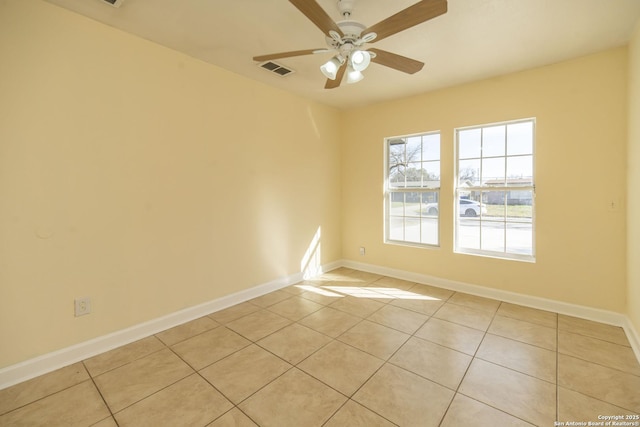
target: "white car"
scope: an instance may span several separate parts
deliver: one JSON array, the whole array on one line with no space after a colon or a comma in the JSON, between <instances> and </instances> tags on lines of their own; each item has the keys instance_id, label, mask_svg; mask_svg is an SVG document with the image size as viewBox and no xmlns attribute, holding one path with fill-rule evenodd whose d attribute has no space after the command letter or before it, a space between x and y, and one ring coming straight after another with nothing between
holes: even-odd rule
<instances>
[{"instance_id":1,"label":"white car","mask_svg":"<svg viewBox=\"0 0 640 427\"><path fill-rule=\"evenodd\" d=\"M459 199L459 215L469 217L475 217L481 214L485 216L487 212L486 205L480 203L476 201L467 199ZM438 203L430 203L425 205L424 210L428 215L438 215Z\"/></svg>"}]
</instances>

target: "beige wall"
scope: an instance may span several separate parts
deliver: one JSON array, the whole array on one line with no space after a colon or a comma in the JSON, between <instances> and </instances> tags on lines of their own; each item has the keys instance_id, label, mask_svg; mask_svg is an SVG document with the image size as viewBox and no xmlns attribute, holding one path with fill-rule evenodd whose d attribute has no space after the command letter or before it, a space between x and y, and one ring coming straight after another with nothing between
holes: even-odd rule
<instances>
[{"instance_id":1,"label":"beige wall","mask_svg":"<svg viewBox=\"0 0 640 427\"><path fill-rule=\"evenodd\" d=\"M339 117L337 111L246 79L143 40L112 29L40 1L4 0L0 2L0 344L0 368L299 271L300 263L317 230L321 227L322 263L341 259ZM93 302L93 314L75 319L73 315L73 298L90 295Z\"/></svg>"},{"instance_id":2,"label":"beige wall","mask_svg":"<svg viewBox=\"0 0 640 427\"><path fill-rule=\"evenodd\" d=\"M633 323L636 330L640 333L640 197L640 20L636 26L635 32L629 48L629 133L628 156L628 206L627 210L628 224L627 266L628 278L628 303L627 312Z\"/></svg>"},{"instance_id":3,"label":"beige wall","mask_svg":"<svg viewBox=\"0 0 640 427\"><path fill-rule=\"evenodd\" d=\"M430 93L412 98L354 110L347 114L343 136L343 256L347 259L540 297L620 312L626 309L625 209L608 210L609 200L623 202L626 194L627 88L627 49L620 48L545 67ZM537 259L534 263L501 260L453 253L453 128L530 117L537 118L536 160L537 192L536 207L536 237ZM383 141L384 137L441 130L442 185L441 194L441 249L423 249L383 244ZM359 246L366 246L366 256L358 256Z\"/></svg>"}]
</instances>

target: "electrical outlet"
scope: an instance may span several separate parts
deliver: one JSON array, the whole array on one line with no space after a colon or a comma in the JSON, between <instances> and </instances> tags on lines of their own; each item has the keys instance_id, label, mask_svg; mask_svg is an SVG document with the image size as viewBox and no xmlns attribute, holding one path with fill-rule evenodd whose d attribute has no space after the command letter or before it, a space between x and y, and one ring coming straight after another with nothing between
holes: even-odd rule
<instances>
[{"instance_id":1,"label":"electrical outlet","mask_svg":"<svg viewBox=\"0 0 640 427\"><path fill-rule=\"evenodd\" d=\"M364 256L366 252L365 247L360 247L359 250L360 256Z\"/></svg>"},{"instance_id":2,"label":"electrical outlet","mask_svg":"<svg viewBox=\"0 0 640 427\"><path fill-rule=\"evenodd\" d=\"M75 316L78 317L84 315L90 314L91 312L91 301L89 297L84 297L82 298L77 298L74 300L75 310Z\"/></svg>"}]
</instances>

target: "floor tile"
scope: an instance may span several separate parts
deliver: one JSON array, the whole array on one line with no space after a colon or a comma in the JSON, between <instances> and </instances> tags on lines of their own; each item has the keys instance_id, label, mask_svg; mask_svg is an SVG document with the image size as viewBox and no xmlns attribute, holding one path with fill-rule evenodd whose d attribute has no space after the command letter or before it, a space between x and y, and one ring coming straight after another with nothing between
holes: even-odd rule
<instances>
[{"instance_id":1,"label":"floor tile","mask_svg":"<svg viewBox=\"0 0 640 427\"><path fill-rule=\"evenodd\" d=\"M96 376L125 364L141 358L165 348L164 344L153 335L127 345L122 346L85 360L84 363L87 369L92 376Z\"/></svg>"},{"instance_id":2,"label":"floor tile","mask_svg":"<svg viewBox=\"0 0 640 427\"><path fill-rule=\"evenodd\" d=\"M557 328L558 316L556 313L535 309L514 304L502 302L498 310L497 314L501 316L513 318L553 328Z\"/></svg>"},{"instance_id":3,"label":"floor tile","mask_svg":"<svg viewBox=\"0 0 640 427\"><path fill-rule=\"evenodd\" d=\"M425 427L438 426L446 410L454 395L453 391L441 386L403 369L386 363L353 397L352 399L396 424L404 426L420 426Z\"/></svg>"},{"instance_id":4,"label":"floor tile","mask_svg":"<svg viewBox=\"0 0 640 427\"><path fill-rule=\"evenodd\" d=\"M324 288L320 286L313 289L307 287L307 291L300 295L300 297L307 299L322 305L327 306L335 302L339 299L345 297L345 295Z\"/></svg>"},{"instance_id":5,"label":"floor tile","mask_svg":"<svg viewBox=\"0 0 640 427\"><path fill-rule=\"evenodd\" d=\"M328 343L332 339L325 335L315 331L307 327L297 324L293 324L260 340L257 344L273 353L292 364L297 364L310 355Z\"/></svg>"},{"instance_id":6,"label":"floor tile","mask_svg":"<svg viewBox=\"0 0 640 427\"><path fill-rule=\"evenodd\" d=\"M398 298L393 300L388 304L410 310L429 316L433 315L434 313L444 305L444 301L439 299L432 299L429 297L425 298Z\"/></svg>"},{"instance_id":7,"label":"floor tile","mask_svg":"<svg viewBox=\"0 0 640 427\"><path fill-rule=\"evenodd\" d=\"M458 391L460 393L535 425L546 426L552 425L556 417L556 385L479 359L474 359Z\"/></svg>"},{"instance_id":8,"label":"floor tile","mask_svg":"<svg viewBox=\"0 0 640 427\"><path fill-rule=\"evenodd\" d=\"M343 404L348 398L317 380L297 369L293 368L283 375L240 404L239 408L258 424L262 427L303 426L307 427L322 426Z\"/></svg>"},{"instance_id":9,"label":"floor tile","mask_svg":"<svg viewBox=\"0 0 640 427\"><path fill-rule=\"evenodd\" d=\"M172 350L176 353L197 371L227 356L232 353L241 349L249 345L250 341L227 328L222 326L203 333L172 346Z\"/></svg>"},{"instance_id":10,"label":"floor tile","mask_svg":"<svg viewBox=\"0 0 640 427\"><path fill-rule=\"evenodd\" d=\"M369 286L381 287L398 289L403 290L408 290L417 284L414 282L399 279L384 276L374 282L370 283Z\"/></svg>"},{"instance_id":11,"label":"floor tile","mask_svg":"<svg viewBox=\"0 0 640 427\"><path fill-rule=\"evenodd\" d=\"M265 308L284 300L293 296L289 293L282 290L276 290L278 291L271 292L250 300L249 302L258 306Z\"/></svg>"},{"instance_id":12,"label":"floor tile","mask_svg":"<svg viewBox=\"0 0 640 427\"><path fill-rule=\"evenodd\" d=\"M226 413L221 417L216 420L212 423L207 425L207 427L259 427L253 421L238 409L234 408Z\"/></svg>"},{"instance_id":13,"label":"floor tile","mask_svg":"<svg viewBox=\"0 0 640 427\"><path fill-rule=\"evenodd\" d=\"M299 296L308 290L304 288L314 288L318 286L316 283L309 281L302 281L295 284L281 289L286 292L290 293L293 295L297 295Z\"/></svg>"},{"instance_id":14,"label":"floor tile","mask_svg":"<svg viewBox=\"0 0 640 427\"><path fill-rule=\"evenodd\" d=\"M639 376L640 376L640 366L632 349L628 347L581 335L574 334L560 330L558 336L558 352L564 354L616 369Z\"/></svg>"},{"instance_id":15,"label":"floor tile","mask_svg":"<svg viewBox=\"0 0 640 427\"><path fill-rule=\"evenodd\" d=\"M256 341L292 323L291 321L267 310L260 310L226 324L231 329L252 341Z\"/></svg>"},{"instance_id":16,"label":"floor tile","mask_svg":"<svg viewBox=\"0 0 640 427\"><path fill-rule=\"evenodd\" d=\"M361 318L357 317L336 309L330 307L326 307L302 319L299 323L331 337L335 338L340 335L353 326L361 321Z\"/></svg>"},{"instance_id":17,"label":"floor tile","mask_svg":"<svg viewBox=\"0 0 640 427\"><path fill-rule=\"evenodd\" d=\"M344 394L350 396L374 374L384 362L380 359L362 351L337 341L334 341L315 353L298 365L298 368Z\"/></svg>"},{"instance_id":18,"label":"floor tile","mask_svg":"<svg viewBox=\"0 0 640 427\"><path fill-rule=\"evenodd\" d=\"M358 298L371 299L380 299L381 301L388 298L388 297L378 292L377 293L378 287L370 286L370 284L357 280L351 280L347 281L339 281L327 282L322 285L322 289L337 293L346 296L350 296Z\"/></svg>"},{"instance_id":19,"label":"floor tile","mask_svg":"<svg viewBox=\"0 0 640 427\"><path fill-rule=\"evenodd\" d=\"M411 336L406 334L369 321L364 320L340 336L338 340L355 347L381 359L386 360Z\"/></svg>"},{"instance_id":20,"label":"floor tile","mask_svg":"<svg viewBox=\"0 0 640 427\"><path fill-rule=\"evenodd\" d=\"M185 340L201 333L219 326L220 324L208 317L202 317L156 334L156 337L162 341L165 345L170 346L179 342Z\"/></svg>"},{"instance_id":21,"label":"floor tile","mask_svg":"<svg viewBox=\"0 0 640 427\"><path fill-rule=\"evenodd\" d=\"M291 368L291 365L276 356L254 344L251 345L209 366L198 372L234 403L237 404Z\"/></svg>"},{"instance_id":22,"label":"floor tile","mask_svg":"<svg viewBox=\"0 0 640 427\"><path fill-rule=\"evenodd\" d=\"M474 355L483 338L485 333L482 331L435 318L432 318L414 334L415 336L437 343L444 346L470 355Z\"/></svg>"},{"instance_id":23,"label":"floor tile","mask_svg":"<svg viewBox=\"0 0 640 427\"><path fill-rule=\"evenodd\" d=\"M269 307L268 310L273 312L292 321L296 321L324 307L324 306L310 300L296 296L292 296L291 298L284 300Z\"/></svg>"},{"instance_id":24,"label":"floor tile","mask_svg":"<svg viewBox=\"0 0 640 427\"><path fill-rule=\"evenodd\" d=\"M543 326L515 319L500 316L496 316L487 332L497 335L540 347L555 351L557 347L557 330Z\"/></svg>"},{"instance_id":25,"label":"floor tile","mask_svg":"<svg viewBox=\"0 0 640 427\"><path fill-rule=\"evenodd\" d=\"M165 349L95 377L95 382L108 405L113 412L117 412L132 404L193 373L192 369L169 349Z\"/></svg>"},{"instance_id":26,"label":"floor tile","mask_svg":"<svg viewBox=\"0 0 640 427\"><path fill-rule=\"evenodd\" d=\"M552 383L556 383L556 360L557 356L556 352L487 333L476 355L476 357L517 371Z\"/></svg>"},{"instance_id":27,"label":"floor tile","mask_svg":"<svg viewBox=\"0 0 640 427\"><path fill-rule=\"evenodd\" d=\"M497 300L476 296L460 292L456 292L453 296L451 296L447 302L452 303L479 310L484 310L489 311L493 313L496 312L501 302Z\"/></svg>"},{"instance_id":28,"label":"floor tile","mask_svg":"<svg viewBox=\"0 0 640 427\"><path fill-rule=\"evenodd\" d=\"M95 424L91 425L91 427L118 427L118 426L115 420L112 416L109 416L109 417L102 420Z\"/></svg>"},{"instance_id":29,"label":"floor tile","mask_svg":"<svg viewBox=\"0 0 640 427\"><path fill-rule=\"evenodd\" d=\"M258 306L248 302L244 302L216 312L208 315L212 319L222 324L225 324L260 310L262 309Z\"/></svg>"},{"instance_id":30,"label":"floor tile","mask_svg":"<svg viewBox=\"0 0 640 427\"><path fill-rule=\"evenodd\" d=\"M107 418L110 414L92 381L87 380L81 383L43 398L6 414L0 416L0 426L50 427L88 426Z\"/></svg>"},{"instance_id":31,"label":"floor tile","mask_svg":"<svg viewBox=\"0 0 640 427\"><path fill-rule=\"evenodd\" d=\"M391 363L428 379L453 390L456 390L473 358L470 356L425 340L418 338L412 337L394 354L389 361Z\"/></svg>"},{"instance_id":32,"label":"floor tile","mask_svg":"<svg viewBox=\"0 0 640 427\"><path fill-rule=\"evenodd\" d=\"M171 427L179 425L205 425L214 420L234 406L230 402L201 377L197 374L193 374L146 398L130 406L114 415L120 427L146 427L164 426Z\"/></svg>"},{"instance_id":33,"label":"floor tile","mask_svg":"<svg viewBox=\"0 0 640 427\"><path fill-rule=\"evenodd\" d=\"M521 427L533 427L533 425L494 408L460 394L456 394L440 427L479 426Z\"/></svg>"},{"instance_id":34,"label":"floor tile","mask_svg":"<svg viewBox=\"0 0 640 427\"><path fill-rule=\"evenodd\" d=\"M597 417L604 415L637 415L637 412L618 407L602 401L562 387L558 387L558 420L565 421L569 420L587 422L598 422L603 421Z\"/></svg>"},{"instance_id":35,"label":"floor tile","mask_svg":"<svg viewBox=\"0 0 640 427\"><path fill-rule=\"evenodd\" d=\"M383 276L378 274L361 271L355 270L347 275L351 278L356 279L357 279L363 282L364 283L369 283L374 282L382 278Z\"/></svg>"},{"instance_id":36,"label":"floor tile","mask_svg":"<svg viewBox=\"0 0 640 427\"><path fill-rule=\"evenodd\" d=\"M483 310L478 310L446 302L433 316L442 320L445 320L465 326L484 331L486 331L493 319L494 313Z\"/></svg>"},{"instance_id":37,"label":"floor tile","mask_svg":"<svg viewBox=\"0 0 640 427\"><path fill-rule=\"evenodd\" d=\"M79 362L18 384L0 391L0 415L67 388L89 379L89 376L83 364Z\"/></svg>"},{"instance_id":38,"label":"floor tile","mask_svg":"<svg viewBox=\"0 0 640 427\"><path fill-rule=\"evenodd\" d=\"M558 354L558 385L583 394L640 414L640 377L569 356Z\"/></svg>"},{"instance_id":39,"label":"floor tile","mask_svg":"<svg viewBox=\"0 0 640 427\"><path fill-rule=\"evenodd\" d=\"M352 427L392 427L396 425L352 400L349 400L323 427L343 427L347 426Z\"/></svg>"},{"instance_id":40,"label":"floor tile","mask_svg":"<svg viewBox=\"0 0 640 427\"><path fill-rule=\"evenodd\" d=\"M366 298L358 298L351 296L346 297L338 300L331 304L331 307L356 316L363 318L367 317L384 306L386 304Z\"/></svg>"},{"instance_id":41,"label":"floor tile","mask_svg":"<svg viewBox=\"0 0 640 427\"><path fill-rule=\"evenodd\" d=\"M455 292L450 290L437 287L425 284L418 283L409 289L410 292L424 296L430 297L431 299L446 302Z\"/></svg>"},{"instance_id":42,"label":"floor tile","mask_svg":"<svg viewBox=\"0 0 640 427\"><path fill-rule=\"evenodd\" d=\"M570 332L595 338L621 345L630 346L629 342L622 328L573 317L562 315L558 315L558 328Z\"/></svg>"},{"instance_id":43,"label":"floor tile","mask_svg":"<svg viewBox=\"0 0 640 427\"><path fill-rule=\"evenodd\" d=\"M387 326L405 333L412 334L426 322L428 318L426 315L391 305L386 305L368 317L367 320Z\"/></svg>"}]
</instances>

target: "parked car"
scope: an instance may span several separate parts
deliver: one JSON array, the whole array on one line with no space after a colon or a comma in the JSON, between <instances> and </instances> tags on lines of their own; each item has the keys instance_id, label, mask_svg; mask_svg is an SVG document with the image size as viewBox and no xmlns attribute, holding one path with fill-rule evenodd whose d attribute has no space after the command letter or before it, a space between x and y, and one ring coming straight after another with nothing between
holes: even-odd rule
<instances>
[{"instance_id":1,"label":"parked car","mask_svg":"<svg viewBox=\"0 0 640 427\"><path fill-rule=\"evenodd\" d=\"M459 215L469 217L475 217L481 214L486 215L487 212L486 205L480 203L476 201L467 199L459 199ZM438 203L427 203L424 208L424 212L429 215L438 215Z\"/></svg>"}]
</instances>

